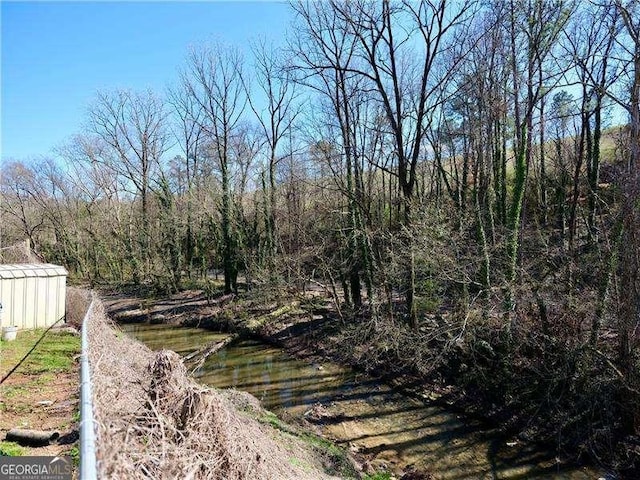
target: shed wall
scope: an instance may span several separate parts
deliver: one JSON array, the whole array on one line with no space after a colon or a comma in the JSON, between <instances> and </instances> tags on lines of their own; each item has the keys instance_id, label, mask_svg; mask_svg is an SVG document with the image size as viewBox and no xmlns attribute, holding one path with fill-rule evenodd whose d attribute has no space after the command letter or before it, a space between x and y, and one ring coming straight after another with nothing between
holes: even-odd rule
<instances>
[{"instance_id":1,"label":"shed wall","mask_svg":"<svg viewBox=\"0 0 640 480\"><path fill-rule=\"evenodd\" d=\"M14 325L21 329L45 328L52 325L65 316L66 282L67 271L62 267L49 264L39 264L37 265L0 265L0 301L2 305L2 311L0 315L0 325L5 326Z\"/></svg>"}]
</instances>

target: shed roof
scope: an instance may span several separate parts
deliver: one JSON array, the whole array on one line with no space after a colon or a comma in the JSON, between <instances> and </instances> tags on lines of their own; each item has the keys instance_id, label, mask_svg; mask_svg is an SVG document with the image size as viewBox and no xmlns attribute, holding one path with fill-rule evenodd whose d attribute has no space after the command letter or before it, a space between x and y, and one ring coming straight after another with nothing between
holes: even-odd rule
<instances>
[{"instance_id":1,"label":"shed roof","mask_svg":"<svg viewBox=\"0 0 640 480\"><path fill-rule=\"evenodd\" d=\"M0 279L6 279L32 277L48 277L67 276L68 273L64 267L52 264L0 264Z\"/></svg>"}]
</instances>

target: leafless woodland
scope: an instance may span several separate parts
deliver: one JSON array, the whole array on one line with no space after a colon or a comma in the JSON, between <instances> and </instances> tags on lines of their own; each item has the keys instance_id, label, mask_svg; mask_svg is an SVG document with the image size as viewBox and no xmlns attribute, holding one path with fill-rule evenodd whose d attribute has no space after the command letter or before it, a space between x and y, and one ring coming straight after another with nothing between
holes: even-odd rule
<instances>
[{"instance_id":1,"label":"leafless woodland","mask_svg":"<svg viewBox=\"0 0 640 480\"><path fill-rule=\"evenodd\" d=\"M165 92L101 91L90 106L84 128L49 157L9 161L2 164L2 247L28 239L41 258L65 265L76 280L94 285L139 285L159 293L210 286L216 271L224 278L223 292L275 297L320 284L334 299L341 319L381 349L375 331L398 331L418 364L431 357L432 370L492 403L520 409L524 423L547 426L559 447L627 472L637 468L640 449L640 5L637 0L568 1L513 0L487 1L329 1L292 3L296 22L281 49L258 41L244 58L235 45L204 44L186 54L179 81Z\"/></svg>"}]
</instances>

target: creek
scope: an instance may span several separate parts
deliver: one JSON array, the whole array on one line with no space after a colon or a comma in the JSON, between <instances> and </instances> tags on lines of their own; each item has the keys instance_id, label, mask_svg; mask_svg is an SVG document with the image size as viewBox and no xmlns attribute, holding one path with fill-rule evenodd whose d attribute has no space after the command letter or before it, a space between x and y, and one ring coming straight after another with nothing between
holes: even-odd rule
<instances>
[{"instance_id":1,"label":"creek","mask_svg":"<svg viewBox=\"0 0 640 480\"><path fill-rule=\"evenodd\" d=\"M539 446L505 438L495 431L438 406L433 406L402 394L375 379L347 368L329 363L311 364L291 357L285 351L255 340L236 340L211 356L193 374L200 383L219 388L233 388L251 393L259 399L264 407L285 418L300 418L306 415L322 417L318 427L322 435L369 456L373 467L400 471L410 466L430 473L437 479L541 479L594 480L605 476L595 468L564 465L552 452ZM122 329L154 350L170 349L184 356L210 342L223 340L228 335L195 328L178 327L162 324L125 324Z\"/></svg>"}]
</instances>

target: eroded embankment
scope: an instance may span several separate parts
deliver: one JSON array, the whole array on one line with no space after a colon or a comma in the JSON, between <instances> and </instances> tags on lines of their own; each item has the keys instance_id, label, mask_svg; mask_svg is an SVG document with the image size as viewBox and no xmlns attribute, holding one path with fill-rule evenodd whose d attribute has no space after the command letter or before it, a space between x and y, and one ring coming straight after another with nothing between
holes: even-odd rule
<instances>
[{"instance_id":1,"label":"eroded embankment","mask_svg":"<svg viewBox=\"0 0 640 480\"><path fill-rule=\"evenodd\" d=\"M94 384L94 406L97 423L99 478L134 478L295 479L313 479L334 478L325 472L337 468L321 452L311 447L288 429L273 429L271 417L262 410L255 398L238 392L223 392L206 388L190 379L178 355L168 351L153 353L148 348L124 335L106 317L102 304L98 301L88 327L90 349L89 354ZM267 416L269 420L261 422Z\"/></svg>"},{"instance_id":2,"label":"eroded embankment","mask_svg":"<svg viewBox=\"0 0 640 480\"><path fill-rule=\"evenodd\" d=\"M230 347L220 359L212 359L198 375L206 382L224 388L229 386L250 391L264 399L271 408L291 407L289 398L299 397L307 410L311 404L305 399L319 391L312 402L318 402L322 417L318 423L323 435L349 444L351 449L362 454L370 465L381 460L399 475L414 467L433 473L436 478L525 478L547 478L551 471L556 478L599 478L597 471L577 469L564 464L552 450L507 436L498 429L465 424L453 413L407 399L392 400L388 387L380 384L373 390L363 383L363 389L353 385L335 390L329 384L334 375L326 363L318 369L303 365L296 371L291 358L283 360L283 375L281 381L274 371L275 357L266 351L240 351L240 342ZM144 301L129 298L124 304L122 298L110 303L112 311L125 321L135 315L136 319L147 321L138 328L149 329L143 336L156 348L168 348L188 354L206 342L204 333L191 328L160 328L159 322L205 327L262 337L286 347L288 352L304 359L304 365L311 360L322 363L330 357L362 369L379 366L375 373L391 380L384 358L374 359L375 350L394 343L393 332L373 332L380 342L371 342L371 336L363 335L365 324L359 324L360 337L348 334L355 325L337 320L317 302L309 303L303 299L269 304L242 297L221 307L217 301L207 302L193 295L184 296L179 309L180 294L154 302L146 301L147 309L138 308ZM445 387L417 381L412 396L440 396L443 404L450 396L442 391ZM410 375L395 376L405 392ZM221 362L233 381L221 381L226 374L219 372ZM233 358L237 355L242 367L236 368ZM206 378L208 368L216 378ZM192 335L190 344L185 338L190 331ZM392 350L385 359L394 358ZM156 338L151 333L162 331Z\"/></svg>"}]
</instances>

